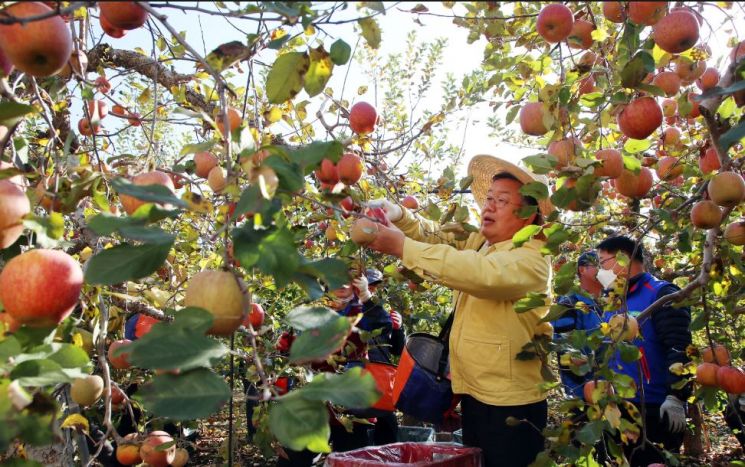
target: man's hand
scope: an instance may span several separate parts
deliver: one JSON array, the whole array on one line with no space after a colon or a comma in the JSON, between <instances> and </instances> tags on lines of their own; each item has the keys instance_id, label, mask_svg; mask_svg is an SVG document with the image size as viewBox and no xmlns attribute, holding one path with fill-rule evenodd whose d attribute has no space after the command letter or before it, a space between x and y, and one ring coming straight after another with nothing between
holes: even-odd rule
<instances>
[{"instance_id":1,"label":"man's hand","mask_svg":"<svg viewBox=\"0 0 745 467\"><path fill-rule=\"evenodd\" d=\"M394 226L386 226L382 224L378 224L378 231L375 238L367 247L376 251L402 258L403 254L403 248L405 239L405 235L401 230Z\"/></svg>"},{"instance_id":2,"label":"man's hand","mask_svg":"<svg viewBox=\"0 0 745 467\"><path fill-rule=\"evenodd\" d=\"M357 295L361 303L367 302L372 296L369 290L368 285L368 281L365 275L361 275L353 280L352 284L357 291Z\"/></svg>"},{"instance_id":3,"label":"man's hand","mask_svg":"<svg viewBox=\"0 0 745 467\"><path fill-rule=\"evenodd\" d=\"M392 329L395 330L401 329L402 325L402 318L400 314L394 310L391 310L390 314L392 323Z\"/></svg>"},{"instance_id":4,"label":"man's hand","mask_svg":"<svg viewBox=\"0 0 745 467\"><path fill-rule=\"evenodd\" d=\"M681 432L685 429L686 421L685 407L682 401L680 401L676 396L668 395L660 408L660 418L663 419L667 416L669 430L675 433Z\"/></svg>"},{"instance_id":5,"label":"man's hand","mask_svg":"<svg viewBox=\"0 0 745 467\"><path fill-rule=\"evenodd\" d=\"M387 216L390 221L395 222L401 219L403 215L402 208L398 205L391 202L385 199L375 199L377 200L372 200L367 203L365 207L372 208L380 208L384 210Z\"/></svg>"}]
</instances>

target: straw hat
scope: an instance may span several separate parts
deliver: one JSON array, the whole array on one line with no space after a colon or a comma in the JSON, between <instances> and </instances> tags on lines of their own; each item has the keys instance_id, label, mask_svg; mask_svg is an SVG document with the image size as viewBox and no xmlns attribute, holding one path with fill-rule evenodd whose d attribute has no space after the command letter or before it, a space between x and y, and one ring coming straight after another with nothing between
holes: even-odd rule
<instances>
[{"instance_id":1,"label":"straw hat","mask_svg":"<svg viewBox=\"0 0 745 467\"><path fill-rule=\"evenodd\" d=\"M505 172L514 176L524 184L535 182L540 182L547 185L545 177L538 176L516 165L496 157L489 155L477 155L471 159L468 168L468 175L473 176L473 181L471 187L472 194L481 209L485 201L487 192L491 185L493 176L499 173ZM544 216L549 215L554 209L549 199L547 198L539 200L539 209Z\"/></svg>"}]
</instances>

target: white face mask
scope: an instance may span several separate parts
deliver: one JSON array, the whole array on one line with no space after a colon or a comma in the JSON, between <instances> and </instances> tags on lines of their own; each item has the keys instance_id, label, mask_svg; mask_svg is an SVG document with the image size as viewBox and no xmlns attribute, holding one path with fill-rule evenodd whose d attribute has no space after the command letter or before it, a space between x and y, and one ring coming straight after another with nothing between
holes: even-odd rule
<instances>
[{"instance_id":1,"label":"white face mask","mask_svg":"<svg viewBox=\"0 0 745 467\"><path fill-rule=\"evenodd\" d=\"M609 289L611 285L615 282L617 278L617 274L611 269L602 269L602 268L597 271L596 277L604 289Z\"/></svg>"}]
</instances>

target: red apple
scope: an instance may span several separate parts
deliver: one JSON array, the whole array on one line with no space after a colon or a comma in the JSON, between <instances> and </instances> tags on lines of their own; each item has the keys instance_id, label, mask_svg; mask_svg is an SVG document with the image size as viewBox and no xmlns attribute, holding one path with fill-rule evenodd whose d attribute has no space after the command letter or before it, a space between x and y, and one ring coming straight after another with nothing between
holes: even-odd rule
<instances>
[{"instance_id":1,"label":"red apple","mask_svg":"<svg viewBox=\"0 0 745 467\"><path fill-rule=\"evenodd\" d=\"M664 71L656 74L652 81L652 85L656 86L663 90L668 97L673 96L679 92L681 84L681 78L675 72L669 71Z\"/></svg>"},{"instance_id":2,"label":"red apple","mask_svg":"<svg viewBox=\"0 0 745 467\"><path fill-rule=\"evenodd\" d=\"M140 448L140 455L143 461L152 467L167 467L175 460L176 449L175 443L166 449L159 450L158 447L164 444L173 442L173 438L168 433L161 431L153 431L147 435Z\"/></svg>"},{"instance_id":3,"label":"red apple","mask_svg":"<svg viewBox=\"0 0 745 467\"><path fill-rule=\"evenodd\" d=\"M547 150L548 154L553 155L557 160L556 169L561 169L572 163L582 150L582 144L576 137L571 137L553 141L550 143Z\"/></svg>"},{"instance_id":4,"label":"red apple","mask_svg":"<svg viewBox=\"0 0 745 467\"><path fill-rule=\"evenodd\" d=\"M708 67L701 76L696 82L697 86L703 91L705 91L714 87L719 83L720 78L720 74L717 69L712 67Z\"/></svg>"},{"instance_id":5,"label":"red apple","mask_svg":"<svg viewBox=\"0 0 745 467\"><path fill-rule=\"evenodd\" d=\"M653 37L656 44L663 50L674 54L681 53L693 47L699 39L699 22L695 15L685 9L679 9L672 11L661 19L654 25L653 32Z\"/></svg>"},{"instance_id":6,"label":"red apple","mask_svg":"<svg viewBox=\"0 0 745 467\"><path fill-rule=\"evenodd\" d=\"M57 250L35 249L21 254L8 261L0 274L0 299L5 309L17 322L33 327L49 327L57 325L71 313L78 301L83 282L83 272L78 262L66 253Z\"/></svg>"},{"instance_id":7,"label":"red apple","mask_svg":"<svg viewBox=\"0 0 745 467\"><path fill-rule=\"evenodd\" d=\"M15 243L18 238L22 235L24 229L23 222L23 218L31 212L31 206L28 198L23 190L11 180L17 179L15 176L10 179L0 180L0 249L4 249Z\"/></svg>"},{"instance_id":8,"label":"red apple","mask_svg":"<svg viewBox=\"0 0 745 467\"><path fill-rule=\"evenodd\" d=\"M572 30L574 19L572 12L569 8L562 4L558 3L554 3L543 7L538 16L536 24L536 30L548 43L558 43L568 38Z\"/></svg>"},{"instance_id":9,"label":"red apple","mask_svg":"<svg viewBox=\"0 0 745 467\"><path fill-rule=\"evenodd\" d=\"M71 33L68 27L60 16L53 16L45 19L25 23L5 24L0 24L0 46L7 57L16 68L32 76L43 77L54 75L63 68L70 58L73 46ZM1 14L18 18L24 18L38 16L50 13L52 9L40 2L18 2L4 9Z\"/></svg>"},{"instance_id":10,"label":"red apple","mask_svg":"<svg viewBox=\"0 0 745 467\"><path fill-rule=\"evenodd\" d=\"M229 271L205 270L198 273L188 280L184 302L185 306L204 308L213 316L213 325L207 332L214 335L228 336L240 326L243 320L244 314L245 298L237 278Z\"/></svg>"},{"instance_id":11,"label":"red apple","mask_svg":"<svg viewBox=\"0 0 745 467\"><path fill-rule=\"evenodd\" d=\"M619 177L613 181L616 189L622 195L633 198L640 198L646 195L652 187L653 181L652 171L646 167L642 167L638 175L628 170L624 169L620 177Z\"/></svg>"},{"instance_id":12,"label":"red apple","mask_svg":"<svg viewBox=\"0 0 745 467\"><path fill-rule=\"evenodd\" d=\"M717 375L719 366L713 363L701 363L697 367L695 379L697 383L703 386L711 387L715 387L717 384Z\"/></svg>"},{"instance_id":13,"label":"red apple","mask_svg":"<svg viewBox=\"0 0 745 467\"><path fill-rule=\"evenodd\" d=\"M706 229L711 229L720 225L722 218L722 213L720 207L712 201L708 200L703 200L696 203L691 210L690 217L693 225L699 228Z\"/></svg>"},{"instance_id":14,"label":"red apple","mask_svg":"<svg viewBox=\"0 0 745 467\"><path fill-rule=\"evenodd\" d=\"M113 368L120 369L127 369L131 367L131 364L128 360L129 356L129 352L124 352L120 354L115 356L115 351L120 348L128 346L132 341L125 339L117 340L111 343L109 347L107 355L110 363Z\"/></svg>"},{"instance_id":15,"label":"red apple","mask_svg":"<svg viewBox=\"0 0 745 467\"><path fill-rule=\"evenodd\" d=\"M144 8L134 2L99 2L100 14L113 26L125 30L131 30L141 27L147 21L149 14Z\"/></svg>"},{"instance_id":16,"label":"red apple","mask_svg":"<svg viewBox=\"0 0 745 467\"><path fill-rule=\"evenodd\" d=\"M574 21L570 34L567 39L567 42L570 48L587 49L593 45L592 32L595 28L594 24L588 21L581 19Z\"/></svg>"},{"instance_id":17,"label":"red apple","mask_svg":"<svg viewBox=\"0 0 745 467\"><path fill-rule=\"evenodd\" d=\"M739 173L730 171L721 172L716 175L710 180L707 188L710 199L720 206L730 208L737 206L745 197L745 182Z\"/></svg>"},{"instance_id":18,"label":"red apple","mask_svg":"<svg viewBox=\"0 0 745 467\"><path fill-rule=\"evenodd\" d=\"M627 137L640 140L648 137L657 129L661 126L663 117L661 108L654 98L646 96L637 98L630 102L621 112L618 117L618 124L621 131Z\"/></svg>"},{"instance_id":19,"label":"red apple","mask_svg":"<svg viewBox=\"0 0 745 467\"><path fill-rule=\"evenodd\" d=\"M603 163L599 166L595 167L594 174L599 177L608 177L612 179L618 178L622 173L624 166L622 155L618 150L612 149L604 149L602 150L598 150L595 155L597 160Z\"/></svg>"},{"instance_id":20,"label":"red apple","mask_svg":"<svg viewBox=\"0 0 745 467\"><path fill-rule=\"evenodd\" d=\"M105 34L113 38L120 38L126 36L126 30L116 27L109 22L103 15L100 15L99 18L100 25Z\"/></svg>"},{"instance_id":21,"label":"red apple","mask_svg":"<svg viewBox=\"0 0 745 467\"><path fill-rule=\"evenodd\" d=\"M339 176L338 172L337 167L331 160L327 159L323 159L319 168L315 172L317 179L322 183L327 184L332 186L336 185L339 181Z\"/></svg>"},{"instance_id":22,"label":"red apple","mask_svg":"<svg viewBox=\"0 0 745 467\"><path fill-rule=\"evenodd\" d=\"M161 185L167 187L172 192L174 192L175 188L171 179L166 173L159 171L151 171L136 176L132 179L132 183L139 186L156 185ZM127 214L132 215L138 208L147 202L132 196L121 194L120 199L123 207Z\"/></svg>"},{"instance_id":23,"label":"red apple","mask_svg":"<svg viewBox=\"0 0 745 467\"><path fill-rule=\"evenodd\" d=\"M710 147L705 151L703 156L699 158L699 168L704 174L708 174L712 172L721 168L721 164L715 149L716 148Z\"/></svg>"},{"instance_id":24,"label":"red apple","mask_svg":"<svg viewBox=\"0 0 745 467\"><path fill-rule=\"evenodd\" d=\"M339 176L340 181L347 185L353 185L361 178L364 167L362 160L359 156L351 153L346 153L341 158L337 164L336 168Z\"/></svg>"},{"instance_id":25,"label":"red apple","mask_svg":"<svg viewBox=\"0 0 745 467\"><path fill-rule=\"evenodd\" d=\"M251 312L244 318L243 322L243 326L248 327L249 322L253 328L253 329L258 330L262 325L264 321L265 316L265 312L261 304L255 303L251 303Z\"/></svg>"},{"instance_id":26,"label":"red apple","mask_svg":"<svg viewBox=\"0 0 745 467\"><path fill-rule=\"evenodd\" d=\"M349 114L349 125L353 132L362 135L374 132L377 121L377 112L374 106L366 102L358 102L351 107Z\"/></svg>"},{"instance_id":27,"label":"red apple","mask_svg":"<svg viewBox=\"0 0 745 467\"><path fill-rule=\"evenodd\" d=\"M419 208L419 204L418 199L411 195L408 195L402 200L401 205L409 209L414 210L418 209Z\"/></svg>"},{"instance_id":28,"label":"red apple","mask_svg":"<svg viewBox=\"0 0 745 467\"><path fill-rule=\"evenodd\" d=\"M667 181L673 180L682 174L684 167L682 162L675 157L667 156L660 159L657 164L657 175L659 179Z\"/></svg>"},{"instance_id":29,"label":"red apple","mask_svg":"<svg viewBox=\"0 0 745 467\"><path fill-rule=\"evenodd\" d=\"M737 395L745 393L745 372L737 368L729 366L720 366L716 373L717 385L723 390L729 394L735 394Z\"/></svg>"},{"instance_id":30,"label":"red apple","mask_svg":"<svg viewBox=\"0 0 745 467\"><path fill-rule=\"evenodd\" d=\"M664 16L667 8L667 1L633 1L628 3L628 15L631 22L640 25L654 25Z\"/></svg>"},{"instance_id":31,"label":"red apple","mask_svg":"<svg viewBox=\"0 0 745 467\"><path fill-rule=\"evenodd\" d=\"M520 126L523 132L529 135L540 136L548 132L548 129L544 123L544 119L547 113L542 103L540 102L532 102L524 105L521 109L519 115Z\"/></svg>"},{"instance_id":32,"label":"red apple","mask_svg":"<svg viewBox=\"0 0 745 467\"><path fill-rule=\"evenodd\" d=\"M607 20L616 23L623 23L626 19L626 14L623 2L615 1L609 1L605 2L602 2L603 14Z\"/></svg>"}]
</instances>

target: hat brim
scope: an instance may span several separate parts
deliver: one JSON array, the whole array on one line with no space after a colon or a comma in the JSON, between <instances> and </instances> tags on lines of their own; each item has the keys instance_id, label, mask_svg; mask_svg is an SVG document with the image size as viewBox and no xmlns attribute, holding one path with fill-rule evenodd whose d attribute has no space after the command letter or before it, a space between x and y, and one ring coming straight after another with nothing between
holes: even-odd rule
<instances>
[{"instance_id":1,"label":"hat brim","mask_svg":"<svg viewBox=\"0 0 745 467\"><path fill-rule=\"evenodd\" d=\"M477 155L471 159L468 168L468 175L473 176L473 181L471 185L471 191L480 209L483 208L486 198L487 193L492 183L492 178L499 173L509 173L524 184L536 182L547 184L545 178L537 176L514 164L491 155ZM547 197L538 201L539 209L543 216L548 216L555 208Z\"/></svg>"}]
</instances>

